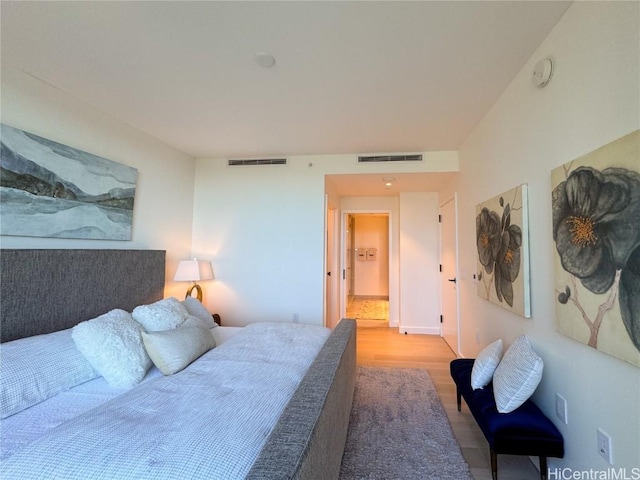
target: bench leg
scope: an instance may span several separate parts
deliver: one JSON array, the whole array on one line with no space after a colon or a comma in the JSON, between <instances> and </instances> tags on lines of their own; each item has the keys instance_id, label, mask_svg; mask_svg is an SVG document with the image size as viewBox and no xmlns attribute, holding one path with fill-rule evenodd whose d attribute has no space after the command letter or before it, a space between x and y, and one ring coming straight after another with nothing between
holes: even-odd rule
<instances>
[{"instance_id":1,"label":"bench leg","mask_svg":"<svg viewBox=\"0 0 640 480\"><path fill-rule=\"evenodd\" d=\"M494 480L498 480L497 467L497 454L490 448L491 469L492 473L492 479Z\"/></svg>"},{"instance_id":2,"label":"bench leg","mask_svg":"<svg viewBox=\"0 0 640 480\"><path fill-rule=\"evenodd\" d=\"M459 413L461 410L461 395L460 391L458 387L456 387L457 401L457 409Z\"/></svg>"},{"instance_id":3,"label":"bench leg","mask_svg":"<svg viewBox=\"0 0 640 480\"><path fill-rule=\"evenodd\" d=\"M547 457L545 456L540 456L539 459L539 463L541 478L541 480L547 480L547 474L548 470L547 461Z\"/></svg>"}]
</instances>

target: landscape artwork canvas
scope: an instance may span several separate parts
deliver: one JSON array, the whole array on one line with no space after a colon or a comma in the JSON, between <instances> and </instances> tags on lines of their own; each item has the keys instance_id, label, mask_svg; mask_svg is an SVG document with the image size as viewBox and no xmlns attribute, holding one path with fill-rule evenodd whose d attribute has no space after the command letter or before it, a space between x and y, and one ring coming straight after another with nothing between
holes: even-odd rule
<instances>
[{"instance_id":1,"label":"landscape artwork canvas","mask_svg":"<svg viewBox=\"0 0 640 480\"><path fill-rule=\"evenodd\" d=\"M1 125L0 190L0 235L114 240L131 240L134 201L137 175L136 169L35 135L6 125Z\"/></svg>"},{"instance_id":2,"label":"landscape artwork canvas","mask_svg":"<svg viewBox=\"0 0 640 480\"><path fill-rule=\"evenodd\" d=\"M640 366L640 131L636 131L555 169L551 173L554 252L555 304L557 331L596 349L621 359L633 365Z\"/></svg>"},{"instance_id":3,"label":"landscape artwork canvas","mask_svg":"<svg viewBox=\"0 0 640 480\"><path fill-rule=\"evenodd\" d=\"M479 296L526 318L531 316L529 273L528 216L527 184L523 184L476 206L476 242L478 255L477 262L477 292Z\"/></svg>"}]
</instances>

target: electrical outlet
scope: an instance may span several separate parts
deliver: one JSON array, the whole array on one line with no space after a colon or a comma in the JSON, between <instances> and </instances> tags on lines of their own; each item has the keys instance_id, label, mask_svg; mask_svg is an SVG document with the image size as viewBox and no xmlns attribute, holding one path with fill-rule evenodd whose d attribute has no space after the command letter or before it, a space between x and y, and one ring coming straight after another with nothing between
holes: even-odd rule
<instances>
[{"instance_id":1,"label":"electrical outlet","mask_svg":"<svg viewBox=\"0 0 640 480\"><path fill-rule=\"evenodd\" d=\"M292 315L292 319L293 323L298 323L299 321L299 313L295 312Z\"/></svg>"},{"instance_id":2,"label":"electrical outlet","mask_svg":"<svg viewBox=\"0 0 640 480\"><path fill-rule=\"evenodd\" d=\"M613 464L612 458L613 454L612 449L612 442L611 437L598 427L597 434L597 444L598 452L609 464Z\"/></svg>"},{"instance_id":3,"label":"electrical outlet","mask_svg":"<svg viewBox=\"0 0 640 480\"><path fill-rule=\"evenodd\" d=\"M556 415L562 422L566 424L568 423L567 408L567 404L566 399L556 392Z\"/></svg>"}]
</instances>

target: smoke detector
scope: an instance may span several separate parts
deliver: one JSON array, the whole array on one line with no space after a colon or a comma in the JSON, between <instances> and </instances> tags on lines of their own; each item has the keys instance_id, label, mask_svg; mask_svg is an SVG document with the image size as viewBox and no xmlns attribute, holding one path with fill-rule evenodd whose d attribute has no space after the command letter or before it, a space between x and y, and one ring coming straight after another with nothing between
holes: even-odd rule
<instances>
[{"instance_id":1,"label":"smoke detector","mask_svg":"<svg viewBox=\"0 0 640 480\"><path fill-rule=\"evenodd\" d=\"M274 66L276 62L275 57L271 54L267 52L258 52L254 54L254 59L257 64L261 67L266 68L270 68Z\"/></svg>"},{"instance_id":2,"label":"smoke detector","mask_svg":"<svg viewBox=\"0 0 640 480\"><path fill-rule=\"evenodd\" d=\"M532 76L532 81L535 86L539 88L545 87L549 82L552 76L553 72L553 63L551 59L547 57L537 62L534 68Z\"/></svg>"}]
</instances>

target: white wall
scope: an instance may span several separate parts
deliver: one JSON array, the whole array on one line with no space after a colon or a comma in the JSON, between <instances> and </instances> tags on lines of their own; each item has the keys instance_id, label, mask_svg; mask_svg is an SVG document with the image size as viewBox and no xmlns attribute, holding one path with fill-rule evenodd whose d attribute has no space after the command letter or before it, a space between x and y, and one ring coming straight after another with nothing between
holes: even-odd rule
<instances>
[{"instance_id":1,"label":"white wall","mask_svg":"<svg viewBox=\"0 0 640 480\"><path fill-rule=\"evenodd\" d=\"M85 104L78 102L64 92L3 64L1 75L2 95L1 102L3 123L73 147L138 169L138 174L131 241L111 241L4 236L0 237L2 248L167 249L167 284L164 295L183 296L186 286L171 281L178 260L189 257L191 253L191 238L193 197L194 159L120 122Z\"/></svg>"},{"instance_id":2,"label":"white wall","mask_svg":"<svg viewBox=\"0 0 640 480\"><path fill-rule=\"evenodd\" d=\"M399 200L400 218L400 332L440 335L440 295L439 252L438 193L409 192L400 194Z\"/></svg>"},{"instance_id":3,"label":"white wall","mask_svg":"<svg viewBox=\"0 0 640 480\"><path fill-rule=\"evenodd\" d=\"M228 167L226 159L197 159L196 166L193 242L194 255L213 260L215 281L208 285L204 302L210 310L220 312L227 325L241 325L262 320L290 322L294 313L298 313L301 323L323 324L324 311L323 288L325 274L324 255L325 219L325 175L347 173L383 173L458 171L457 152L429 152L424 155L425 161L415 165L357 165L357 155L289 156L287 166L268 166ZM333 192L328 191L330 204L335 205L337 201Z\"/></svg>"},{"instance_id":4,"label":"white wall","mask_svg":"<svg viewBox=\"0 0 640 480\"><path fill-rule=\"evenodd\" d=\"M592 349L556 332L555 327L550 173L552 169L610 142L640 127L640 51L640 4L636 2L575 2L459 150L460 172L458 184L451 187L459 192L460 271L474 272L477 254L475 244L475 205L521 183L529 184L529 198L532 318L527 320L480 299L469 275L461 277L461 348L465 355L474 356L481 347L500 336L509 344L520 334L528 335L545 363L543 380L534 397L535 401L559 427L565 439L566 457L562 460L550 459L550 467L566 467L574 470L605 469L610 466L597 454L596 432L599 427L612 436L614 466L630 468L640 466L640 370L622 361ZM553 58L555 69L552 81L543 89L534 88L530 80L534 63L547 56ZM554 395L557 391L568 401L568 424L562 424L555 415ZM475 342L476 328L480 333L480 345Z\"/></svg>"},{"instance_id":5,"label":"white wall","mask_svg":"<svg viewBox=\"0 0 640 480\"><path fill-rule=\"evenodd\" d=\"M304 162L290 161L288 166L227 167L225 160L201 161L197 164L196 193L194 216L194 252L203 258L213 258L215 280L212 284L211 295L205 302L211 310L222 313L224 324L241 325L258 321L292 321L292 314L297 312L301 323L323 324L324 240L324 178Z\"/></svg>"}]
</instances>

